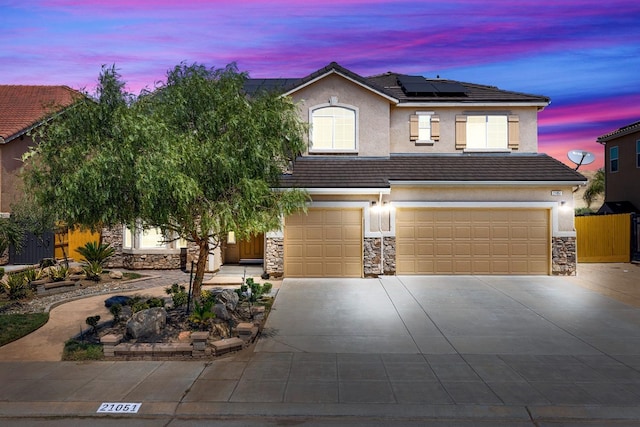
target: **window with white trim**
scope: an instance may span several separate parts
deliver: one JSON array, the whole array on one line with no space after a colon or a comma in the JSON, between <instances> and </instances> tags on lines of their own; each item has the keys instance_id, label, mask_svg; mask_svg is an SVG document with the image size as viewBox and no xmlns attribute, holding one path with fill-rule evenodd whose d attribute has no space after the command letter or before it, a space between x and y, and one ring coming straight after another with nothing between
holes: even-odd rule
<instances>
[{"instance_id":1,"label":"window with white trim","mask_svg":"<svg viewBox=\"0 0 640 427\"><path fill-rule=\"evenodd\" d=\"M439 131L439 116L433 112L419 111L410 116L410 140L415 142L416 145L423 144L431 145L435 142L439 141L440 132Z\"/></svg>"},{"instance_id":2,"label":"window with white trim","mask_svg":"<svg viewBox=\"0 0 640 427\"><path fill-rule=\"evenodd\" d=\"M331 105L316 108L311 111L311 141L310 152L355 152L357 149L357 113L356 109L340 106Z\"/></svg>"},{"instance_id":3,"label":"window with white trim","mask_svg":"<svg viewBox=\"0 0 640 427\"><path fill-rule=\"evenodd\" d=\"M466 149L508 149L508 121L506 115L467 115L466 142Z\"/></svg>"},{"instance_id":4,"label":"window with white trim","mask_svg":"<svg viewBox=\"0 0 640 427\"><path fill-rule=\"evenodd\" d=\"M125 225L123 228L123 249L157 249L178 249L187 246L187 242L183 239L168 239L162 232L160 228L144 228L139 224L138 224L132 229Z\"/></svg>"},{"instance_id":5,"label":"window with white trim","mask_svg":"<svg viewBox=\"0 0 640 427\"><path fill-rule=\"evenodd\" d=\"M619 157L618 148L619 147L615 146L610 148L610 172L618 172L619 168Z\"/></svg>"}]
</instances>

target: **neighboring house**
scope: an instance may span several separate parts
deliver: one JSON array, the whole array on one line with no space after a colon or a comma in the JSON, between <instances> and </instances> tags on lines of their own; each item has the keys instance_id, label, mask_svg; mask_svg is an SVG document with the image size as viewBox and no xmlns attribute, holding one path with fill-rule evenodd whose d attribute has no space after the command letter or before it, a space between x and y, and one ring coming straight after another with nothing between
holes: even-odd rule
<instances>
[{"instance_id":1,"label":"neighboring house","mask_svg":"<svg viewBox=\"0 0 640 427\"><path fill-rule=\"evenodd\" d=\"M605 158L605 201L598 213L640 213L640 120L597 138L597 142L604 146Z\"/></svg>"},{"instance_id":2,"label":"neighboring house","mask_svg":"<svg viewBox=\"0 0 640 427\"><path fill-rule=\"evenodd\" d=\"M21 157L35 143L29 134L30 131L44 124L53 117L74 103L82 94L65 86L58 86L0 85L0 214L7 217L10 213L12 205L20 199L24 191L19 175L19 171L22 165ZM53 257L53 242L43 243L38 239L27 236L27 245L18 257L11 262L28 263L37 262L43 257ZM9 260L6 253L0 260L0 264L6 264ZM52 240L52 235L44 238Z\"/></svg>"},{"instance_id":3,"label":"neighboring house","mask_svg":"<svg viewBox=\"0 0 640 427\"><path fill-rule=\"evenodd\" d=\"M22 165L21 157L34 143L32 139L28 134L32 129L42 125L69 106L83 94L64 86L0 85L0 163L1 167L0 178L0 212L6 214L10 212L11 205L19 199L23 193L18 173Z\"/></svg>"},{"instance_id":4,"label":"neighboring house","mask_svg":"<svg viewBox=\"0 0 640 427\"><path fill-rule=\"evenodd\" d=\"M302 118L310 124L308 149L281 180L281 188L307 188L312 198L307 211L283 219L282 229L265 235L265 270L272 275L290 277L359 277L383 274L576 274L576 256L573 201L573 188L587 183L582 175L553 158L538 152L537 114L550 103L547 97L507 91L491 86L389 73L366 78L334 63L300 79L252 79L247 82L247 91L276 90L298 103Z\"/></svg>"}]
</instances>

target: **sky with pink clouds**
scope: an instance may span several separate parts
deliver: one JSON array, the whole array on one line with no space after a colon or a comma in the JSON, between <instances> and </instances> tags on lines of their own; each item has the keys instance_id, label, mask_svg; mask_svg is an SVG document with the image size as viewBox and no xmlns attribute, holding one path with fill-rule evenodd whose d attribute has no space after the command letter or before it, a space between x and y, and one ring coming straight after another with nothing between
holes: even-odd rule
<instances>
[{"instance_id":1,"label":"sky with pink clouds","mask_svg":"<svg viewBox=\"0 0 640 427\"><path fill-rule=\"evenodd\" d=\"M539 116L539 149L565 162L568 149L581 149L596 152L596 162L584 170L602 166L603 150L594 140L599 136L640 119L640 2L633 0L471 0L428 1L326 0L319 2L292 0L36 0L0 0L0 84L62 84L92 91L102 64L116 65L132 93L163 79L167 70L183 61L221 67L233 61L252 77L302 77L334 61L363 76L389 71L494 85L502 89L549 96L553 102Z\"/></svg>"}]
</instances>

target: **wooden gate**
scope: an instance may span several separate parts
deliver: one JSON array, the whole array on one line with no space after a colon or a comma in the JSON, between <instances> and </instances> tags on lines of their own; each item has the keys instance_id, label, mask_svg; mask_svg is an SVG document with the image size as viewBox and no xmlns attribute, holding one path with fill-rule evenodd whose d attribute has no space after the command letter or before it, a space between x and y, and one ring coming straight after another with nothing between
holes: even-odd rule
<instances>
[{"instance_id":1,"label":"wooden gate","mask_svg":"<svg viewBox=\"0 0 640 427\"><path fill-rule=\"evenodd\" d=\"M89 230L85 230L77 228L66 230L55 235L55 257L59 259L64 258L64 253L69 258L71 258L75 261L80 261L83 257L77 252L77 248L84 246L87 242L94 241L99 242L100 238L100 233L94 233Z\"/></svg>"},{"instance_id":2,"label":"wooden gate","mask_svg":"<svg viewBox=\"0 0 640 427\"><path fill-rule=\"evenodd\" d=\"M580 216L575 218L575 222L577 237L577 248L578 262L591 263L595 263L600 262L605 263L630 262L631 258L631 214L616 214L610 215Z\"/></svg>"}]
</instances>

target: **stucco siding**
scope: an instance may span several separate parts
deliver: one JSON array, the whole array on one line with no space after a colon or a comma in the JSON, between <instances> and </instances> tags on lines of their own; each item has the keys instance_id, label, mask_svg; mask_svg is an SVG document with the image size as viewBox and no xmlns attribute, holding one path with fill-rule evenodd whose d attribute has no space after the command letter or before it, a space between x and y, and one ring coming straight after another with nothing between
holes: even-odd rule
<instances>
[{"instance_id":1,"label":"stucco siding","mask_svg":"<svg viewBox=\"0 0 640 427\"><path fill-rule=\"evenodd\" d=\"M294 93L292 97L299 107L301 117L305 122L309 122L309 109L321 105L329 103L331 97L336 97L339 105L350 105L358 108L358 156L380 157L389 155L389 131L390 101L338 75L331 75Z\"/></svg>"}]
</instances>

